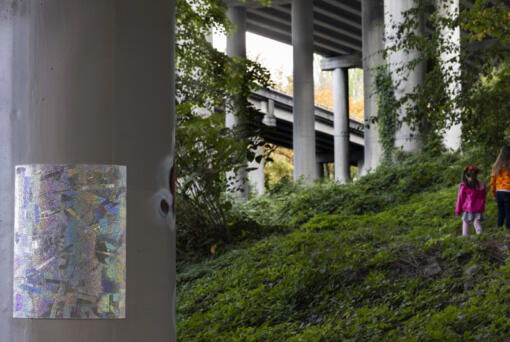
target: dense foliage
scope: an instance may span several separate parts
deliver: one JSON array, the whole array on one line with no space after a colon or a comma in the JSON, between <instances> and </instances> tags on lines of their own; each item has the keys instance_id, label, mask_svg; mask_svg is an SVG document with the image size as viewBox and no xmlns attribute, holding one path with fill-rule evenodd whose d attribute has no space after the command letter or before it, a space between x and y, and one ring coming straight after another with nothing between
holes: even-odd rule
<instances>
[{"instance_id":1,"label":"dense foliage","mask_svg":"<svg viewBox=\"0 0 510 342\"><path fill-rule=\"evenodd\" d=\"M210 243L215 240L228 241L237 230L231 232L229 227L237 224L231 212L231 202L224 196L228 180L226 176L227 171L237 171L256 158L261 158L253 152L260 145L265 143L259 137L260 114L248 101L252 91L264 87L271 86L268 71L256 63L244 58L229 57L215 49L205 38L214 30L227 33L235 29L226 16L227 7L224 1L210 0L177 0L176 62L177 70L176 88L177 106L176 152L177 188L178 258L184 257L189 250L211 247ZM225 112L234 114L242 124L231 129L225 128ZM235 182L230 182L230 189L235 190Z\"/></svg>"},{"instance_id":2,"label":"dense foliage","mask_svg":"<svg viewBox=\"0 0 510 342\"><path fill-rule=\"evenodd\" d=\"M421 155L398 153L395 160L395 164L386 164L379 167L376 172L368 174L355 182L344 185L334 182L323 182L310 187L303 184L285 181L275 186L268 195L260 196L249 201L243 205L243 212L251 218L264 225L295 228L315 215L321 213L343 213L347 215L355 215L379 212L396 203L408 201L410 197L417 193L427 190L431 191L457 184L460 178L459 172L461 165L478 162L478 154L476 158L471 154L462 155L456 154L432 155L425 154Z\"/></svg>"},{"instance_id":3,"label":"dense foliage","mask_svg":"<svg viewBox=\"0 0 510 342\"><path fill-rule=\"evenodd\" d=\"M461 165L480 162L470 154L461 157L457 154L448 154L440 156L430 155L408 155L404 153L397 153L395 159L399 166L388 163L378 168L377 172L364 176L354 183L343 185L333 182L321 182L311 188L300 182L292 182L289 178L285 177L271 187L266 195L255 197L244 203L235 203L229 214L229 222L224 225L200 225L201 216L190 217L191 223L203 229L189 230L181 234L178 246L182 255L180 261L198 260L212 254L222 253L241 241L257 239L275 232L288 232L319 213L336 213L355 214L379 212L389 205L398 201L407 201L412 195L425 189L431 190L455 184L459 180L458 171Z\"/></svg>"},{"instance_id":4,"label":"dense foliage","mask_svg":"<svg viewBox=\"0 0 510 342\"><path fill-rule=\"evenodd\" d=\"M396 107L397 109L397 101L395 97L395 89L388 66L385 63L377 68L375 75L375 86L377 98L377 114L375 118L379 135L379 140L383 153L382 161L385 163L391 161L393 152L395 151L395 137L397 130L402 124L398 121Z\"/></svg>"},{"instance_id":5,"label":"dense foliage","mask_svg":"<svg viewBox=\"0 0 510 342\"><path fill-rule=\"evenodd\" d=\"M502 145L510 145L510 64L504 64L489 71L488 76L483 76L473 90L464 114L467 119L464 121L463 130L464 140L467 146L483 146L486 151L486 160L491 160L499 151Z\"/></svg>"}]
</instances>

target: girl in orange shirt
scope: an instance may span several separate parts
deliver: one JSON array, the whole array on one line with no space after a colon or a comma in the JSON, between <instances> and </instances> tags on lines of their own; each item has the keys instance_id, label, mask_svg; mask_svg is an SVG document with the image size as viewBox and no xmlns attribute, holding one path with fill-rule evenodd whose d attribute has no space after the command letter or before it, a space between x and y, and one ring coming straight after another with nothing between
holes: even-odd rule
<instances>
[{"instance_id":1,"label":"girl in orange shirt","mask_svg":"<svg viewBox=\"0 0 510 342\"><path fill-rule=\"evenodd\" d=\"M498 208L498 227L501 227L506 219L506 228L510 230L510 146L504 146L501 150L492 170L491 181L491 188L492 196L496 199Z\"/></svg>"}]
</instances>

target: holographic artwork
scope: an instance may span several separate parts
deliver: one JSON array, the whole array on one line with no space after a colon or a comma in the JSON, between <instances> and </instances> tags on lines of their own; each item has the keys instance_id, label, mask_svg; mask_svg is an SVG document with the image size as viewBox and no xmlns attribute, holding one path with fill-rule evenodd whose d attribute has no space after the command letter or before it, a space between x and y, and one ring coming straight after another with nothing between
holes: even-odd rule
<instances>
[{"instance_id":1,"label":"holographic artwork","mask_svg":"<svg viewBox=\"0 0 510 342\"><path fill-rule=\"evenodd\" d=\"M13 318L80 319L114 319L125 318L126 277L126 167L114 165L57 165L36 164L16 166L15 199L13 309Z\"/></svg>"}]
</instances>

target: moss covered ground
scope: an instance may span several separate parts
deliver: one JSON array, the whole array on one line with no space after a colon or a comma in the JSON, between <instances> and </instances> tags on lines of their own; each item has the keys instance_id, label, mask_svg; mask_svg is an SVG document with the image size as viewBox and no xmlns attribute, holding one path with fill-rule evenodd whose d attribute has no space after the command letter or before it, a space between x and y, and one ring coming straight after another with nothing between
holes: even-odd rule
<instances>
[{"instance_id":1,"label":"moss covered ground","mask_svg":"<svg viewBox=\"0 0 510 342\"><path fill-rule=\"evenodd\" d=\"M488 220L483 223L484 234L461 238L461 221L454 214L460 168L466 162L465 157L449 156L427 159L409 158L397 166L384 167L366 178L350 185L320 184L310 187L293 185L247 203L243 210L263 224L281 227L263 238L242 242L200 262L180 265L178 276L178 337L180 341L503 341L510 338L510 267L507 263L510 245L510 233L495 225L496 210L494 201L488 195L487 208Z\"/></svg>"}]
</instances>

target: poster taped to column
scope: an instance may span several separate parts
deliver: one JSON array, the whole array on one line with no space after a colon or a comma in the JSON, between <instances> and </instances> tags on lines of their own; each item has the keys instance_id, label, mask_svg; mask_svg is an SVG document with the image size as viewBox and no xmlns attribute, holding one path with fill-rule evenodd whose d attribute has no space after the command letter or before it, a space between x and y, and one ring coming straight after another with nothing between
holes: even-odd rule
<instances>
[{"instance_id":1,"label":"poster taped to column","mask_svg":"<svg viewBox=\"0 0 510 342\"><path fill-rule=\"evenodd\" d=\"M13 282L13 318L76 319L114 319L125 318L126 276L126 167L115 165L64 165L35 164L17 166L15 173L14 277Z\"/></svg>"}]
</instances>

